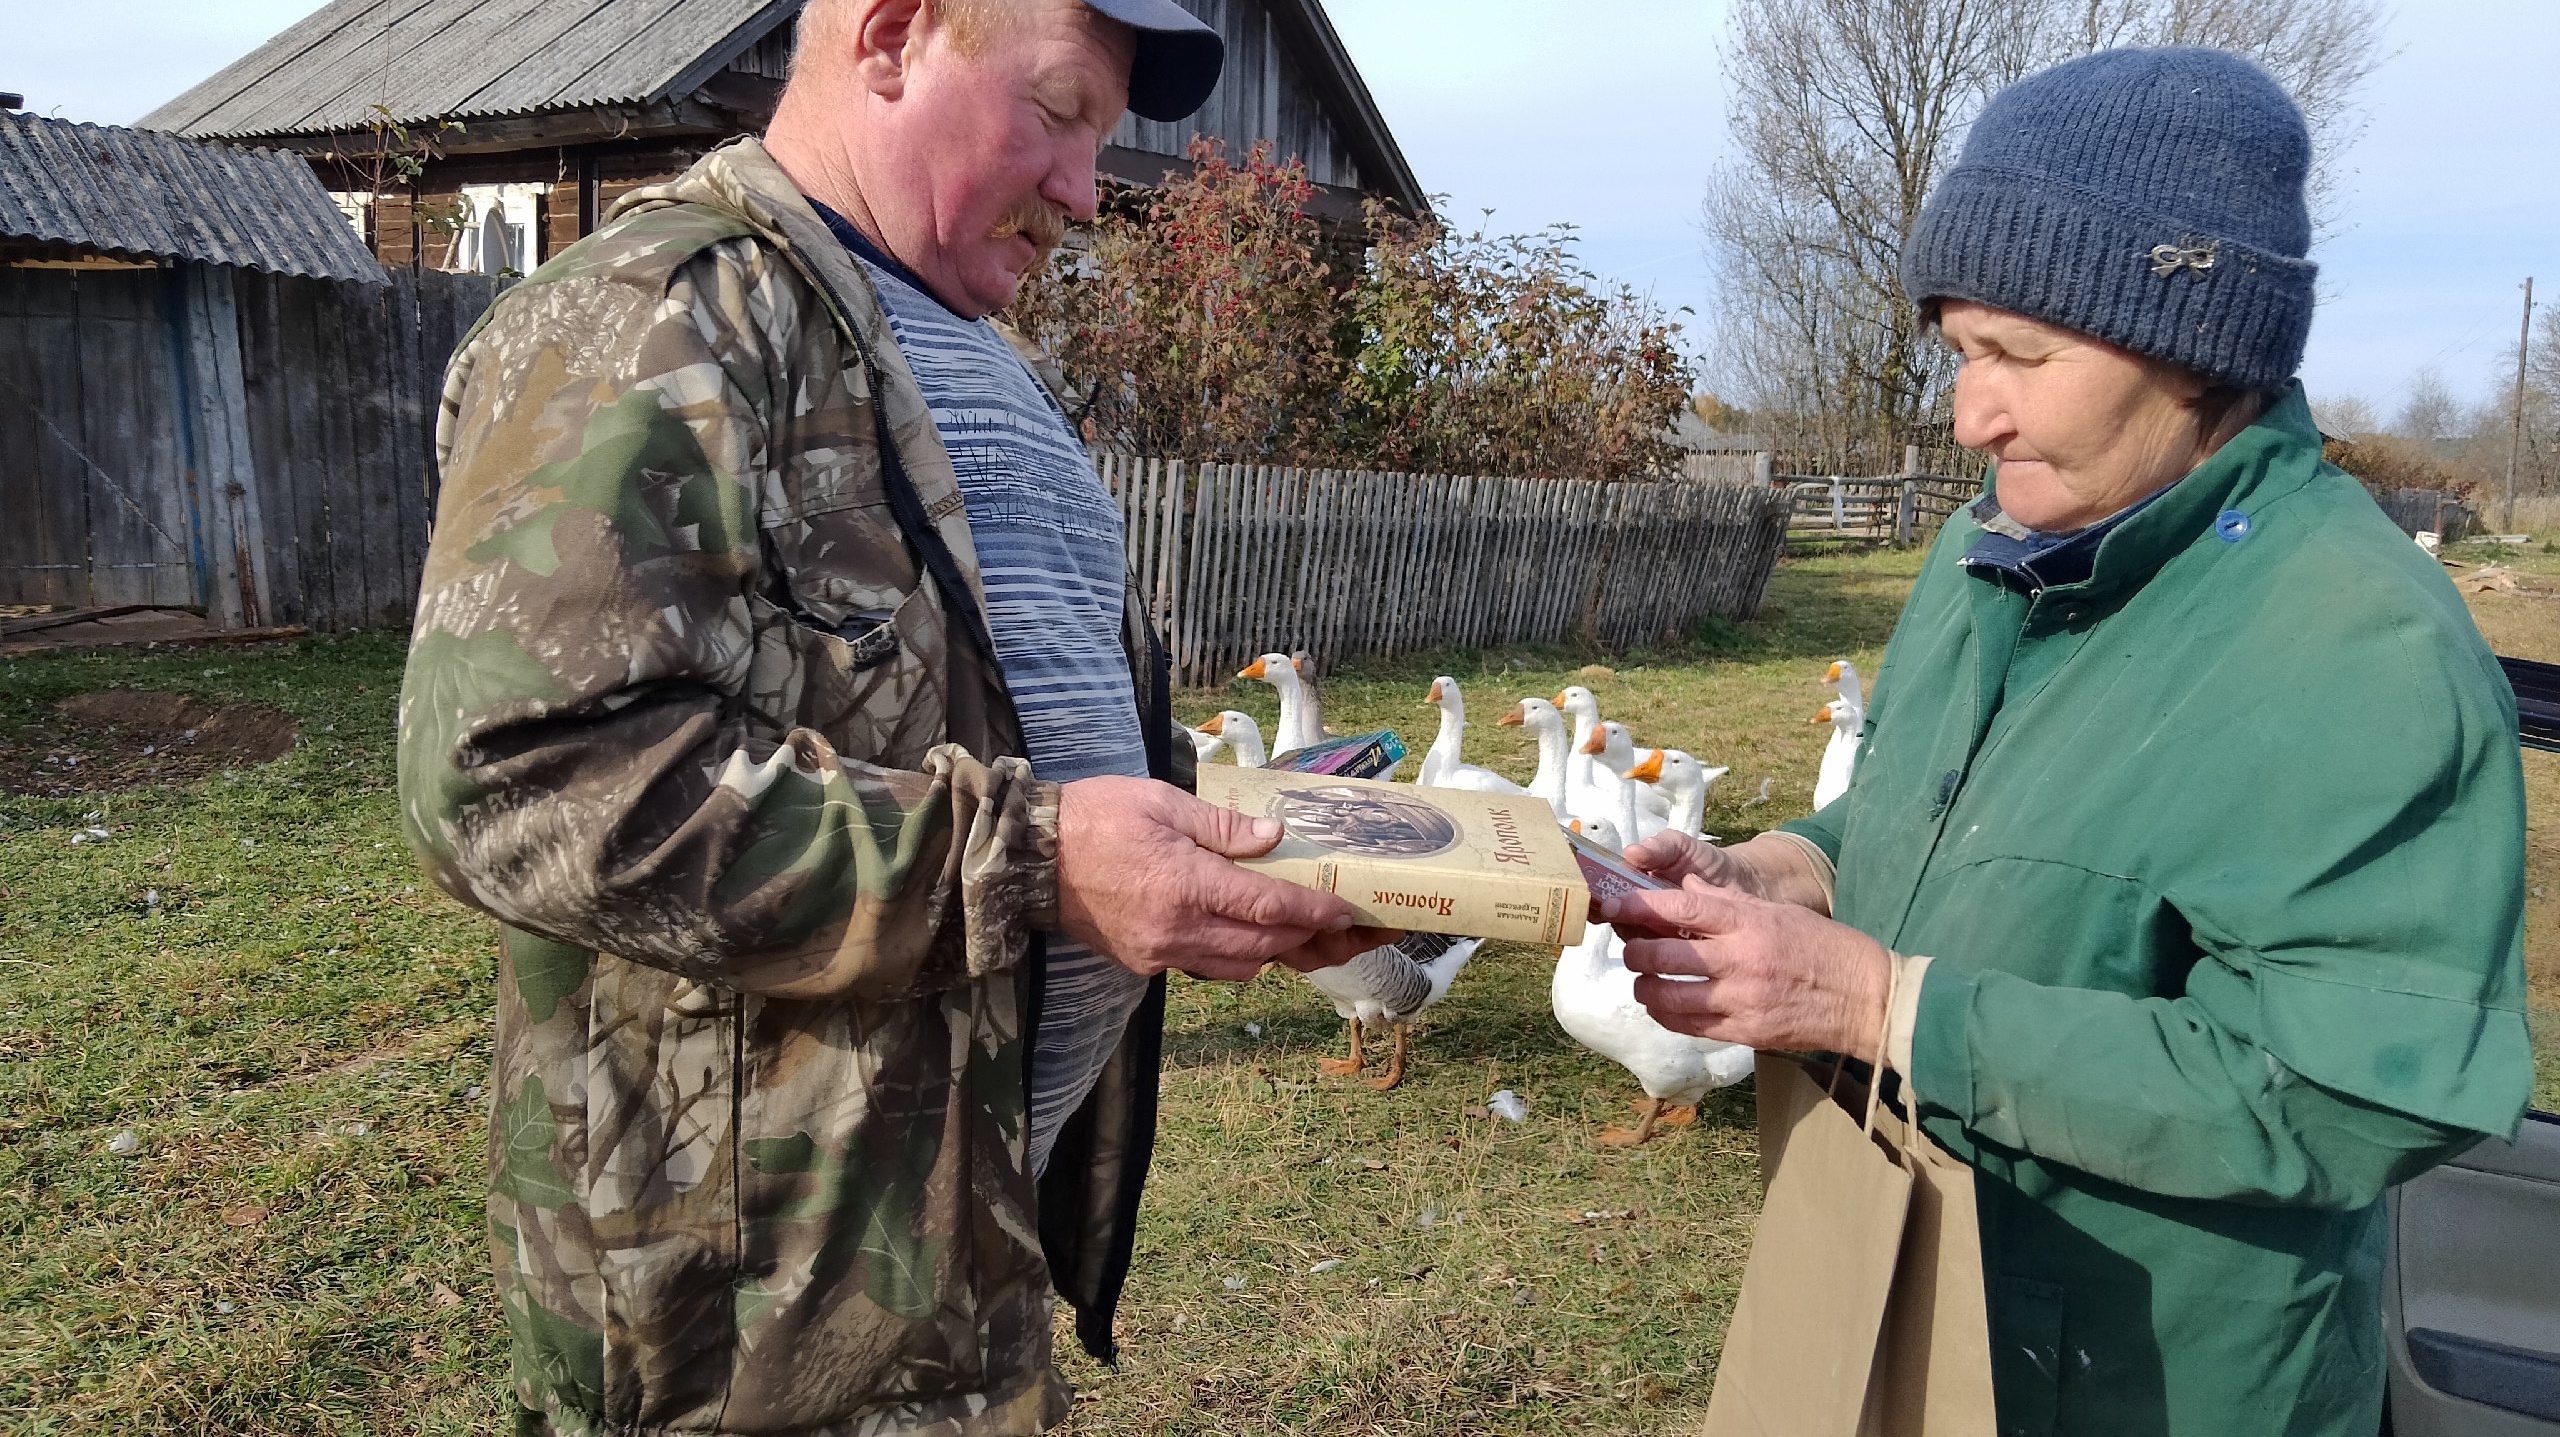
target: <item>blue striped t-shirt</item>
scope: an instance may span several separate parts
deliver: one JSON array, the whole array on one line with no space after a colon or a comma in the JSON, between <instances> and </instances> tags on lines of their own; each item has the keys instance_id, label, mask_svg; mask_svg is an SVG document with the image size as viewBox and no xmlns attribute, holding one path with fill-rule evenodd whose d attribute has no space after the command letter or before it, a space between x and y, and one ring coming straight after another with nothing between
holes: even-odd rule
<instances>
[{"instance_id":1,"label":"blue striped t-shirt","mask_svg":"<svg viewBox=\"0 0 2560 1437\"><path fill-rule=\"evenodd\" d=\"M1038 777L1060 783L1102 775L1146 776L1147 767L1133 683L1121 636L1126 565L1120 515L1063 412L992 323L957 316L842 217L820 205L819 213L865 267L958 475L986 595L998 663L1022 723L1028 758ZM1031 1069L1033 1171L1044 1170L1058 1130L1084 1100L1122 1035L1148 983L1092 949L1053 936L1049 944L1042 1010Z\"/></svg>"}]
</instances>

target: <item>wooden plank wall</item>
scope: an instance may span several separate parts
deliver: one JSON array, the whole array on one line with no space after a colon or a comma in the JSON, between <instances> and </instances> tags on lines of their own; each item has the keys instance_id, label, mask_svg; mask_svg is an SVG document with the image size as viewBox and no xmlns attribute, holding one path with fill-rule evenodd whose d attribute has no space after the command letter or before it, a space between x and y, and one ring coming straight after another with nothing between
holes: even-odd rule
<instances>
[{"instance_id":1,"label":"wooden plank wall","mask_svg":"<svg viewBox=\"0 0 2560 1437\"><path fill-rule=\"evenodd\" d=\"M1362 189L1362 175L1348 148L1340 143L1321 98L1312 88L1300 62L1276 32L1266 0L1191 0L1188 8L1219 30L1226 43L1226 62L1218 84L1199 113L1177 122L1152 122L1132 115L1124 118L1111 143L1127 148L1181 158L1195 133L1222 139L1229 157L1240 160L1258 139L1271 139L1279 159L1303 158L1312 181L1349 190Z\"/></svg>"},{"instance_id":2,"label":"wooden plank wall","mask_svg":"<svg viewBox=\"0 0 2560 1437\"><path fill-rule=\"evenodd\" d=\"M241 337L252 446L260 479L277 621L333 631L409 622L423 565L434 494L434 431L443 371L459 341L499 290L488 277L396 269L389 286L367 287L279 276L242 276Z\"/></svg>"},{"instance_id":3,"label":"wooden plank wall","mask_svg":"<svg viewBox=\"0 0 2560 1437\"><path fill-rule=\"evenodd\" d=\"M233 515L251 516L262 623L337 630L407 623L419 583L432 505L434 427L444 365L498 287L486 277L396 270L385 287L233 271L129 270L79 271L0 268L0 488L12 522L0 523L0 603L209 607L219 622L239 622L239 556L211 549ZM227 323L236 333L202 334L207 322ZM207 396L208 375L226 392Z\"/></svg>"},{"instance_id":4,"label":"wooden plank wall","mask_svg":"<svg viewBox=\"0 0 2560 1437\"><path fill-rule=\"evenodd\" d=\"M1572 642L1612 648L1675 638L1705 616L1746 617L1757 610L1783 544L1788 502L1783 494L1749 485L1474 478L1206 464L1099 455L1098 464L1127 521L1129 563L1171 648L1179 683L1215 684L1262 652L1310 651L1327 667L1345 658L1526 642Z\"/></svg>"},{"instance_id":5,"label":"wooden plank wall","mask_svg":"<svg viewBox=\"0 0 2560 1437\"><path fill-rule=\"evenodd\" d=\"M0 603L94 606L136 604L187 606L202 602L195 579L196 545L185 487L175 322L183 303L170 273L158 270L0 268L0 516Z\"/></svg>"}]
</instances>

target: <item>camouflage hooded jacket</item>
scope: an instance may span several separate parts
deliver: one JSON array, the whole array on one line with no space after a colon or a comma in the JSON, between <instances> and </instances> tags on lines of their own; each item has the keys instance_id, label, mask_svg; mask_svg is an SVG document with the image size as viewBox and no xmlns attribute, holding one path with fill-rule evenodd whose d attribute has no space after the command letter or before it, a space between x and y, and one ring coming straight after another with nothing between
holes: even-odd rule
<instances>
[{"instance_id":1,"label":"camouflage hooded jacket","mask_svg":"<svg viewBox=\"0 0 2560 1437\"><path fill-rule=\"evenodd\" d=\"M1056 789L1033 780L987 632L967 518L947 454L866 279L759 144L742 140L618 207L609 224L506 294L452 363L438 436L443 485L401 705L400 792L407 834L440 887L502 923L488 1230L528 1427L570 1433L1023 1434L1055 1424L1066 1402L1051 1360L1051 1280L1079 1305L1085 1343L1104 1355L1152 1137L1161 986L1060 1143L1037 1201L1027 1162L1027 1039L1036 1027L1039 930L1055 922ZM1158 775L1180 781L1160 655L1133 599L1128 639Z\"/></svg>"}]
</instances>

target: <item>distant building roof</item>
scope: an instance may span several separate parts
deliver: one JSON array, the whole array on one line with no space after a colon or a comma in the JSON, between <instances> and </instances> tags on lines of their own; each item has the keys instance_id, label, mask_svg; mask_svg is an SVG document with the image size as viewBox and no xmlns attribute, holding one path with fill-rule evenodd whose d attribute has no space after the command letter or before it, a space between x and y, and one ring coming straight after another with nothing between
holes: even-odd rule
<instances>
[{"instance_id":1,"label":"distant building roof","mask_svg":"<svg viewBox=\"0 0 2560 1437\"><path fill-rule=\"evenodd\" d=\"M1692 409L1684 406L1673 415L1670 438L1673 444L1684 451L1698 453L1757 452L1769 448L1758 436L1723 432L1710 426Z\"/></svg>"},{"instance_id":2,"label":"distant building roof","mask_svg":"<svg viewBox=\"0 0 2560 1437\"><path fill-rule=\"evenodd\" d=\"M383 110L400 123L485 119L557 110L660 103L685 96L799 10L801 0L656 0L652 3L525 3L521 0L335 0L230 66L144 117L142 127L212 137L258 137L362 132Z\"/></svg>"},{"instance_id":3,"label":"distant building roof","mask_svg":"<svg viewBox=\"0 0 2560 1437\"><path fill-rule=\"evenodd\" d=\"M240 60L143 117L141 126L199 137L264 140L321 153L364 149L380 118L412 127L457 120L464 130L432 136L434 149L448 156L687 135L721 137L760 130L780 89L801 0L333 0ZM1319 0L1182 0L1220 29L1228 44L1228 75L1200 114L1172 125L1125 119L1103 167L1120 178L1155 184L1169 168L1145 155L1181 162L1194 131L1221 137L1238 156L1256 138L1306 159L1316 182L1384 196L1419 214L1429 201Z\"/></svg>"},{"instance_id":4,"label":"distant building roof","mask_svg":"<svg viewBox=\"0 0 2560 1437\"><path fill-rule=\"evenodd\" d=\"M292 275L383 283L387 277L302 156L193 141L164 134L0 112L0 238L143 259L198 261Z\"/></svg>"}]
</instances>

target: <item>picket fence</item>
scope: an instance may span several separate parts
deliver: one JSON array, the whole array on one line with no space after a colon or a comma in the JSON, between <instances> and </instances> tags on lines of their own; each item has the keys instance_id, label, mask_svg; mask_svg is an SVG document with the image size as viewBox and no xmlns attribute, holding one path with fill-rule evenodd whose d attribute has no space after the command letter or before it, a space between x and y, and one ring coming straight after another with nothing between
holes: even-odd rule
<instances>
[{"instance_id":1,"label":"picket fence","mask_svg":"<svg viewBox=\"0 0 2560 1437\"><path fill-rule=\"evenodd\" d=\"M1126 520L1130 561L1150 611L1172 650L1177 683L1218 684L1260 653L1308 651L1323 668L1349 657L1386 658L1412 650L1539 642L1615 647L1669 640L1710 615L1739 619L1756 613L1783 547L1790 504L1786 495L1752 485L1435 476L1169 461L1101 453L1096 461Z\"/></svg>"}]
</instances>

